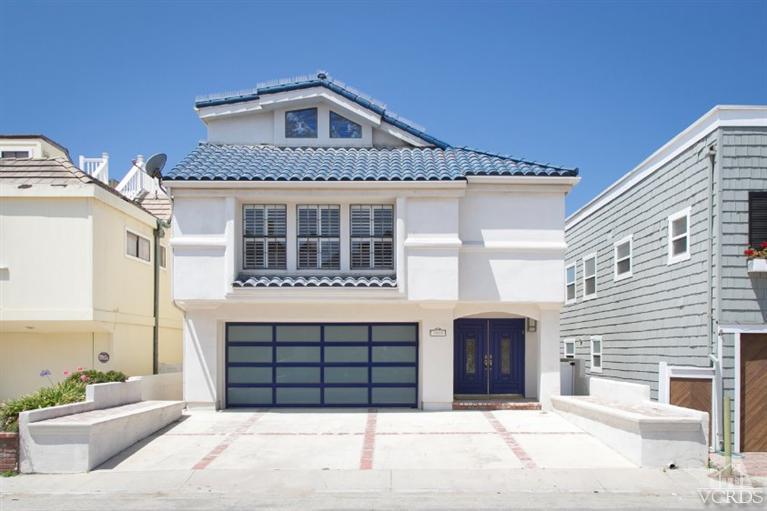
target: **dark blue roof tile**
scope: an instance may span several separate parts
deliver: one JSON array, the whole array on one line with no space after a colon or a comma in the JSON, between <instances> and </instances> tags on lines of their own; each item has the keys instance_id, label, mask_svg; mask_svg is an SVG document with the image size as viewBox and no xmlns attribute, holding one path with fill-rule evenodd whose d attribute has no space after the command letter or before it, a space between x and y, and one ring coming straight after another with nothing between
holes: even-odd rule
<instances>
[{"instance_id":1,"label":"dark blue roof tile","mask_svg":"<svg viewBox=\"0 0 767 511\"><path fill-rule=\"evenodd\" d=\"M470 176L577 176L579 170L526 161L464 148L406 148L384 149L375 148L281 147L270 145L237 145L202 143L198 147L164 176L165 180L211 181L218 180L259 181L421 181L460 180Z\"/></svg>"}]
</instances>

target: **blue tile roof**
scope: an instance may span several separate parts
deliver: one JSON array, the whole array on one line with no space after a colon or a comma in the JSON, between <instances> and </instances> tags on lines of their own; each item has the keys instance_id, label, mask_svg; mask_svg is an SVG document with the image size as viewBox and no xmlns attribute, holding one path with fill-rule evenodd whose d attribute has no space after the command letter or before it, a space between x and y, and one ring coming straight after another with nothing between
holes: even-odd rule
<instances>
[{"instance_id":1,"label":"blue tile roof","mask_svg":"<svg viewBox=\"0 0 767 511\"><path fill-rule=\"evenodd\" d=\"M380 288L395 288L397 284L396 275L255 275L241 274L233 284L235 288L258 287L357 287Z\"/></svg>"},{"instance_id":2,"label":"blue tile roof","mask_svg":"<svg viewBox=\"0 0 767 511\"><path fill-rule=\"evenodd\" d=\"M386 105L342 82L331 77L327 72L319 71L314 75L308 75L257 84L256 88L232 92L207 95L197 97L195 101L195 107L199 108L229 104L255 100L264 95L319 86L324 87L382 116L383 120L437 147L446 148L451 145L427 134L424 128L387 109Z\"/></svg>"},{"instance_id":3,"label":"blue tile roof","mask_svg":"<svg viewBox=\"0 0 767 511\"><path fill-rule=\"evenodd\" d=\"M270 145L240 145L201 143L198 147L165 175L164 179L170 181L204 181L209 180L258 181L412 181L461 180L469 176L578 176L578 169L548 165L464 148L399 148L387 149L375 148L281 147Z\"/></svg>"}]
</instances>

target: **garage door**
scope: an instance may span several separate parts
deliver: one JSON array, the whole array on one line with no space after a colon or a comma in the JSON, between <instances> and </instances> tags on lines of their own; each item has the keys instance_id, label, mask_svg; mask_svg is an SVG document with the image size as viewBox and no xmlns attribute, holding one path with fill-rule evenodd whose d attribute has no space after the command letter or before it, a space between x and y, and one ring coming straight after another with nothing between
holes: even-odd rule
<instances>
[{"instance_id":1,"label":"garage door","mask_svg":"<svg viewBox=\"0 0 767 511\"><path fill-rule=\"evenodd\" d=\"M767 335L743 334L741 338L741 415L740 419L741 452L763 452L767 451L767 397Z\"/></svg>"},{"instance_id":2,"label":"garage door","mask_svg":"<svg viewBox=\"0 0 767 511\"><path fill-rule=\"evenodd\" d=\"M228 407L341 407L370 406L417 407L417 324L363 324L229 323L226 327L226 390Z\"/></svg>"}]
</instances>

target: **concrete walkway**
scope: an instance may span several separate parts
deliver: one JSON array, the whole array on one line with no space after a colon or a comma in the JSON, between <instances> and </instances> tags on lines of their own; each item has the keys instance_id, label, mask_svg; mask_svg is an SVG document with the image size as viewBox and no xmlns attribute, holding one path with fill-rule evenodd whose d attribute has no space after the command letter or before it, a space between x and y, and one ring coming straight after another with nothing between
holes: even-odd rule
<instances>
[{"instance_id":1,"label":"concrete walkway","mask_svg":"<svg viewBox=\"0 0 767 511\"><path fill-rule=\"evenodd\" d=\"M94 510L151 509L388 509L489 509L510 508L563 509L575 507L617 508L699 508L704 506L697 489L713 486L706 471L662 471L636 468L615 452L555 414L535 411L439 412L345 410L341 411L299 411L195 412L156 435L127 450L89 474L31 475L0 479L0 510L9 511L20 509Z\"/></svg>"}]
</instances>

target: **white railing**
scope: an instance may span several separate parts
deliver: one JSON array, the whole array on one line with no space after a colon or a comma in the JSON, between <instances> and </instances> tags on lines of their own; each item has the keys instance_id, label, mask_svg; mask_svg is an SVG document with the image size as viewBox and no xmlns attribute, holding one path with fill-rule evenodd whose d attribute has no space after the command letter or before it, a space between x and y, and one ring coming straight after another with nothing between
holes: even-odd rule
<instances>
[{"instance_id":1,"label":"white railing","mask_svg":"<svg viewBox=\"0 0 767 511\"><path fill-rule=\"evenodd\" d=\"M158 180L148 175L144 170L144 160L142 155L138 155L131 168L116 187L115 189L130 199L135 199L143 192L156 195L164 196L165 192L160 186Z\"/></svg>"},{"instance_id":2,"label":"white railing","mask_svg":"<svg viewBox=\"0 0 767 511\"><path fill-rule=\"evenodd\" d=\"M102 153L102 157L86 157L81 155L79 159L79 168L87 174L109 185L109 178L108 165L109 157L108 153Z\"/></svg>"}]
</instances>

